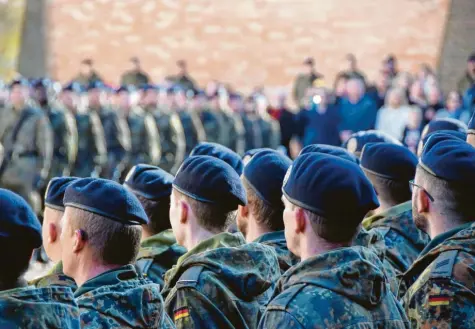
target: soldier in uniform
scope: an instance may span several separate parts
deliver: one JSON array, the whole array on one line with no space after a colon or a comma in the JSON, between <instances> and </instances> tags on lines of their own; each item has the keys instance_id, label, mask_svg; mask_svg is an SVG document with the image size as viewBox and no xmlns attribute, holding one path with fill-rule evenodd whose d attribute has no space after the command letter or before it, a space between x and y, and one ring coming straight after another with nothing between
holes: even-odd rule
<instances>
[{"instance_id":1,"label":"soldier in uniform","mask_svg":"<svg viewBox=\"0 0 475 329\"><path fill-rule=\"evenodd\" d=\"M177 114L181 122L183 129L185 137L186 143L186 149L185 156L189 155L191 151L198 143L206 141L206 137L204 129L201 120L196 112L192 112L188 110L187 97L185 90L178 86L175 86L174 89L174 110Z\"/></svg>"},{"instance_id":2,"label":"soldier in uniform","mask_svg":"<svg viewBox=\"0 0 475 329\"><path fill-rule=\"evenodd\" d=\"M198 90L194 95L194 96L190 103L190 111L193 113L198 113L200 120L202 124L205 136L206 141L214 143L220 143L226 146L230 143L225 144L222 137L224 134L223 128L224 124L223 119L221 115L217 114L215 110L211 108L207 101L206 95L203 90Z\"/></svg>"},{"instance_id":3,"label":"soldier in uniform","mask_svg":"<svg viewBox=\"0 0 475 329\"><path fill-rule=\"evenodd\" d=\"M261 146L262 147L270 148L276 150L279 146L281 141L280 128L280 124L268 114L268 104L267 100L263 97L258 97L256 100L256 111L258 115L258 125L260 129L262 143Z\"/></svg>"},{"instance_id":4,"label":"soldier in uniform","mask_svg":"<svg viewBox=\"0 0 475 329\"><path fill-rule=\"evenodd\" d=\"M130 93L135 92L127 87L123 86L116 90L115 99L115 108L120 118L126 121L128 125L128 130L130 131L131 147L127 169L128 170L123 172L124 177L130 169L135 165L141 163L146 163L152 165L158 165L160 158L159 138L157 128L153 116L146 112L140 107L133 103Z\"/></svg>"},{"instance_id":5,"label":"soldier in uniform","mask_svg":"<svg viewBox=\"0 0 475 329\"><path fill-rule=\"evenodd\" d=\"M63 286L69 287L74 291L77 287L73 279L65 275L62 269L60 240L61 230L61 219L64 213L64 206L63 201L64 193L67 187L78 178L72 177L55 177L50 181L46 190L45 199L44 215L42 229L43 246L48 257L55 265L48 274L32 281L29 284L36 287Z\"/></svg>"},{"instance_id":6,"label":"soldier in uniform","mask_svg":"<svg viewBox=\"0 0 475 329\"><path fill-rule=\"evenodd\" d=\"M402 145L398 140L387 134L381 131L375 130L368 130L366 131L362 131L352 134L347 141L341 146L358 158L360 158L363 148L366 144L371 143L390 143L398 145Z\"/></svg>"},{"instance_id":7,"label":"soldier in uniform","mask_svg":"<svg viewBox=\"0 0 475 329\"><path fill-rule=\"evenodd\" d=\"M33 250L41 246L42 242L41 229L41 224L28 204L19 196L8 190L0 189L0 254L2 261L2 268L0 272L0 328L52 328L56 329L69 328L76 329L80 328L78 307L70 287L47 287L37 288L28 286L23 276L28 267L30 258Z\"/></svg>"},{"instance_id":8,"label":"soldier in uniform","mask_svg":"<svg viewBox=\"0 0 475 329\"><path fill-rule=\"evenodd\" d=\"M274 285L280 275L277 258L272 248L258 243L247 244L241 234L233 234L225 232L229 222L234 220L238 205L246 205L246 195L238 175L233 168L221 160L208 156L190 156L182 165L174 180L170 208L170 219L172 228L178 243L186 248L187 253L179 259L177 265L165 275L165 287L162 292L166 297L166 310L173 319L177 328L255 328L263 307L270 299Z\"/></svg>"},{"instance_id":9,"label":"soldier in uniform","mask_svg":"<svg viewBox=\"0 0 475 329\"><path fill-rule=\"evenodd\" d=\"M137 198L123 186L108 180L89 178L84 178L75 181L67 187L64 197L65 212L62 219L61 252L64 273L74 279L78 286L74 295L80 310L81 328L168 328L171 323L164 310L163 302L160 292L160 286L142 277L137 271L134 265L139 249L143 225L148 224L148 218Z\"/></svg>"},{"instance_id":10,"label":"soldier in uniform","mask_svg":"<svg viewBox=\"0 0 475 329\"><path fill-rule=\"evenodd\" d=\"M36 212L40 212L41 204L40 198L37 192L43 188L49 174L53 153L53 136L50 125L46 116L42 111L29 106L27 102L29 89L22 81L14 81L10 89L9 102L10 106L4 108L0 125L0 141L4 148L4 160L0 169L0 186L18 193L30 203Z\"/></svg>"},{"instance_id":11,"label":"soldier in uniform","mask_svg":"<svg viewBox=\"0 0 475 329\"><path fill-rule=\"evenodd\" d=\"M37 103L47 116L50 122L52 129L54 138L53 159L49 177L68 176L71 174L74 165L76 161L77 152L78 136L77 129L74 118L70 111L66 108L60 109L48 99L47 86L44 79L40 79L33 84L34 92L34 97Z\"/></svg>"},{"instance_id":12,"label":"soldier in uniform","mask_svg":"<svg viewBox=\"0 0 475 329\"><path fill-rule=\"evenodd\" d=\"M165 273L175 265L179 259L186 251L183 247L178 245L170 225L169 215L170 203L170 197L172 188L173 176L158 167L142 164L140 164L131 169L123 185L135 195L142 205L149 219L149 223L142 226L142 236L140 248L137 258L136 265L141 271L144 276L163 287Z\"/></svg>"},{"instance_id":13,"label":"soldier in uniform","mask_svg":"<svg viewBox=\"0 0 475 329\"><path fill-rule=\"evenodd\" d=\"M77 153L76 160L72 168L71 175L79 177L87 177L91 176L98 177L107 163L107 153L103 128L99 117L95 111L87 111L86 106L80 102L79 97L81 90L79 84L73 82L65 86L59 95L59 101L63 107L72 114L74 119L78 137L77 144Z\"/></svg>"},{"instance_id":14,"label":"soldier in uniform","mask_svg":"<svg viewBox=\"0 0 475 329\"><path fill-rule=\"evenodd\" d=\"M255 242L261 243L274 248L279 260L280 269L282 274L298 262L298 258L289 251L286 244L283 219L282 220L283 209L281 188L285 174L292 163L290 159L274 150L264 150L257 153L246 166L241 179L246 191L248 202L247 206L239 206L238 210L237 223L238 228L244 235L248 243Z\"/></svg>"},{"instance_id":15,"label":"soldier in uniform","mask_svg":"<svg viewBox=\"0 0 475 329\"><path fill-rule=\"evenodd\" d=\"M435 133L427 143L419 161L414 180L411 184L413 188L412 204L414 221L418 227L429 234L432 240L421 253L418 258L404 275L400 288L401 294L406 292L402 300L413 328L472 328L475 321L475 254L473 246L475 242L475 228L473 222L475 215L473 204L473 190L475 182L475 151L473 147L456 138L447 138Z\"/></svg>"},{"instance_id":16,"label":"soldier in uniform","mask_svg":"<svg viewBox=\"0 0 475 329\"><path fill-rule=\"evenodd\" d=\"M245 102L244 106L244 110L241 114L243 125L245 132L245 150L246 152L252 149L263 148L263 144L262 137L256 112L256 104L253 97L248 97Z\"/></svg>"},{"instance_id":17,"label":"soldier in uniform","mask_svg":"<svg viewBox=\"0 0 475 329\"><path fill-rule=\"evenodd\" d=\"M225 162L233 168L240 177L243 172L243 163L239 155L232 150L220 144L207 142L205 142L197 145L192 151L190 155L191 156L205 155L214 157L219 159Z\"/></svg>"},{"instance_id":18,"label":"soldier in uniform","mask_svg":"<svg viewBox=\"0 0 475 329\"><path fill-rule=\"evenodd\" d=\"M130 69L121 76L121 86L132 86L139 87L144 85L149 84L150 80L148 74L142 70L140 61L138 57L132 57L129 61L130 65Z\"/></svg>"},{"instance_id":19,"label":"soldier in uniform","mask_svg":"<svg viewBox=\"0 0 475 329\"><path fill-rule=\"evenodd\" d=\"M355 328L364 326L374 328L409 328L409 324L403 310L390 290L384 274L381 269L382 265L376 255L365 247L351 247L352 241L358 232L362 219L367 212L380 206L373 188L359 167L355 164L331 155L319 153L309 153L297 157L284 180L283 189L285 236L289 250L301 258L301 262L287 271L281 278L274 297L268 306L259 325L260 329L269 328L275 329L286 328Z\"/></svg>"},{"instance_id":20,"label":"soldier in uniform","mask_svg":"<svg viewBox=\"0 0 475 329\"><path fill-rule=\"evenodd\" d=\"M431 239L416 227L412 217L411 195L409 183L414 177L418 159L410 150L402 146L388 143L377 143L375 144L366 144L361 155L361 168L374 187L378 197L380 207L374 211L374 215L363 220L363 227L371 231L377 231L383 235L387 249L383 250L387 259L395 269L397 274L402 274L409 268Z\"/></svg>"},{"instance_id":21,"label":"soldier in uniform","mask_svg":"<svg viewBox=\"0 0 475 329\"><path fill-rule=\"evenodd\" d=\"M88 92L89 110L95 113L99 116L104 132L107 149L107 165L101 176L112 180L119 181L123 172L126 169L129 159L131 147L130 133L126 120L118 115L115 111L105 104L105 99L104 86L100 83L94 83L89 86Z\"/></svg>"},{"instance_id":22,"label":"soldier in uniform","mask_svg":"<svg viewBox=\"0 0 475 329\"><path fill-rule=\"evenodd\" d=\"M185 157L185 153L186 143L183 128L180 120L177 114L172 112L167 100L167 91L163 89L159 91L154 87L146 88L143 103L144 103L144 107L154 118L158 131L161 154L159 166L164 170L175 174ZM159 96L162 100L159 104Z\"/></svg>"},{"instance_id":23,"label":"soldier in uniform","mask_svg":"<svg viewBox=\"0 0 475 329\"><path fill-rule=\"evenodd\" d=\"M85 59L81 61L79 74L73 79L73 81L78 83L84 88L86 88L91 84L103 81L99 74L98 73L95 69L93 60L89 59Z\"/></svg>"},{"instance_id":24,"label":"soldier in uniform","mask_svg":"<svg viewBox=\"0 0 475 329\"><path fill-rule=\"evenodd\" d=\"M440 119L433 120L426 125L422 131L417 151L417 156L418 154L419 158L423 151L424 141L427 141L426 137L430 134L439 131L455 131L463 133L467 133L467 125L464 123L462 121L450 118L444 118Z\"/></svg>"}]
</instances>

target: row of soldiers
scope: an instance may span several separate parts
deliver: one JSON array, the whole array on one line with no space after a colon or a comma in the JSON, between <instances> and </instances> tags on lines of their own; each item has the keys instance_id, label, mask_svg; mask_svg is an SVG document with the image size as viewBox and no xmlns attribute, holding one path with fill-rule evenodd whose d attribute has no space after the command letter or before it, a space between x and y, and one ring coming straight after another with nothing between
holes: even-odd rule
<instances>
[{"instance_id":1,"label":"row of soldiers","mask_svg":"<svg viewBox=\"0 0 475 329\"><path fill-rule=\"evenodd\" d=\"M280 142L280 125L268 115L266 105L261 102L246 102L238 95L227 95L219 94L209 97L202 91L190 92L179 86L164 88L152 85L143 85L139 90L126 85L113 89L96 80L84 87L74 81L59 90L46 78L33 81L17 80L11 83L7 100L0 108L3 119L0 123L0 141L4 148L5 160L0 171L0 186L16 191L38 208L38 196L35 191L44 191L46 181L55 176L99 177L120 181L130 168L139 163L158 165L167 171L175 174L179 166L197 144L205 141L220 143L241 154L250 149L262 147L277 148Z\"/></svg>"},{"instance_id":2,"label":"row of soldiers","mask_svg":"<svg viewBox=\"0 0 475 329\"><path fill-rule=\"evenodd\" d=\"M42 227L29 206L19 196L0 188L0 252L4 266L0 272L0 328L192 328L475 328L475 273L473 188L475 184L475 147L475 121L470 129L449 119L432 121L424 130L419 156L380 132L372 131L353 134L345 148L322 145L307 145L294 161L271 149L250 150L243 159L230 149L216 143L199 143L174 176L156 166L140 164L130 170L122 184L99 178L56 177L51 180L46 191L44 221ZM48 255L56 264L50 274L28 283L21 279L32 250L43 244Z\"/></svg>"}]
</instances>

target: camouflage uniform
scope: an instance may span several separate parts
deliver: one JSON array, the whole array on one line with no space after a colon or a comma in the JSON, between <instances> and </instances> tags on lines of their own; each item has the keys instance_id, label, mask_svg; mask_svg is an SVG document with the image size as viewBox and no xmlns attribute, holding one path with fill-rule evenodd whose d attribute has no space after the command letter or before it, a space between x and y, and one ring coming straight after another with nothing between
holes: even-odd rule
<instances>
[{"instance_id":1,"label":"camouflage uniform","mask_svg":"<svg viewBox=\"0 0 475 329\"><path fill-rule=\"evenodd\" d=\"M256 115L243 113L241 116L245 133L245 151L257 148L262 148L263 144L262 137L259 125L259 119Z\"/></svg>"},{"instance_id":2,"label":"camouflage uniform","mask_svg":"<svg viewBox=\"0 0 475 329\"><path fill-rule=\"evenodd\" d=\"M141 271L144 276L163 287L164 285L164 274L175 265L180 257L186 253L185 249L177 244L172 230L170 229L162 232L143 240L141 246L139 253L137 257L136 265Z\"/></svg>"},{"instance_id":3,"label":"camouflage uniform","mask_svg":"<svg viewBox=\"0 0 475 329\"><path fill-rule=\"evenodd\" d=\"M291 267L295 265L299 262L299 258L292 253L288 250L284 231L273 232L264 234L254 241L254 242L263 244L273 248L278 258L279 262L279 266L282 274L288 270Z\"/></svg>"},{"instance_id":4,"label":"camouflage uniform","mask_svg":"<svg viewBox=\"0 0 475 329\"><path fill-rule=\"evenodd\" d=\"M203 128L206 138L207 142L219 143L228 146L222 143L224 138L224 131L222 131L224 125L223 118L217 111L213 111L209 109L202 109L199 114L200 120L202 123ZM229 130L228 132L225 134L229 134Z\"/></svg>"},{"instance_id":5,"label":"camouflage uniform","mask_svg":"<svg viewBox=\"0 0 475 329\"><path fill-rule=\"evenodd\" d=\"M63 273L63 267L61 261L53 267L48 274L44 276L29 282L29 285L33 285L37 288L47 287L54 286L62 286L71 288L73 292L77 289L77 285L73 279Z\"/></svg>"},{"instance_id":6,"label":"camouflage uniform","mask_svg":"<svg viewBox=\"0 0 475 329\"><path fill-rule=\"evenodd\" d=\"M158 165L160 158L159 138L157 128L154 119L150 114L146 113L140 108L133 108L127 117L128 128L130 132L131 144L131 151L129 165L129 169L135 165L140 163L144 163L152 165Z\"/></svg>"},{"instance_id":7,"label":"camouflage uniform","mask_svg":"<svg viewBox=\"0 0 475 329\"><path fill-rule=\"evenodd\" d=\"M138 275L133 265L126 265L114 270L108 271L96 277L89 280L76 290L74 295L79 306L80 314L81 328L165 328L172 328L172 323L164 311L162 298L160 294L159 286L146 279L143 278Z\"/></svg>"},{"instance_id":8,"label":"camouflage uniform","mask_svg":"<svg viewBox=\"0 0 475 329\"><path fill-rule=\"evenodd\" d=\"M16 112L13 108L7 107L2 110L0 124L0 140L5 150L5 169L1 174L0 186L13 191L17 193L30 203L34 210L38 212L41 208L39 196L35 196L35 191L39 186L37 185L40 180L46 181L50 171L53 153L53 136L50 125L47 118L43 112L39 110L27 107L20 113ZM18 132L16 141L12 141L15 127L22 119L22 115L24 119Z\"/></svg>"},{"instance_id":9,"label":"camouflage uniform","mask_svg":"<svg viewBox=\"0 0 475 329\"><path fill-rule=\"evenodd\" d=\"M127 123L125 119L118 116L116 112L111 109L102 108L97 112L103 126L107 149L107 155L108 159L106 169L102 175L103 177L117 181L120 179L121 175L126 168L130 158L131 142L131 138Z\"/></svg>"},{"instance_id":10,"label":"camouflage uniform","mask_svg":"<svg viewBox=\"0 0 475 329\"><path fill-rule=\"evenodd\" d=\"M280 144L281 139L280 132L280 126L278 122L273 119L268 115L260 116L257 120L258 125L261 137L262 143L260 147L268 148L277 149Z\"/></svg>"},{"instance_id":11,"label":"camouflage uniform","mask_svg":"<svg viewBox=\"0 0 475 329\"><path fill-rule=\"evenodd\" d=\"M15 329L19 328L26 329L47 329L80 328L78 307L71 290L66 287L46 287L42 288L24 287L4 291L0 291L0 328L5 329Z\"/></svg>"},{"instance_id":12,"label":"camouflage uniform","mask_svg":"<svg viewBox=\"0 0 475 329\"><path fill-rule=\"evenodd\" d=\"M161 157L159 166L164 170L171 173L175 173L185 158L186 144L183 127L177 114L168 112L163 109L156 109L152 114L156 123L160 140L161 153Z\"/></svg>"},{"instance_id":13,"label":"camouflage uniform","mask_svg":"<svg viewBox=\"0 0 475 329\"><path fill-rule=\"evenodd\" d=\"M72 176L83 177L89 177L94 172L98 176L107 163L107 154L106 143L103 128L99 117L96 112L92 111L88 113L75 113L75 120L79 137L78 142L78 149L76 161L74 168L72 172Z\"/></svg>"},{"instance_id":14,"label":"camouflage uniform","mask_svg":"<svg viewBox=\"0 0 475 329\"><path fill-rule=\"evenodd\" d=\"M220 119L221 124L219 128L220 132L220 138L219 143L233 150L240 155L244 155L245 151L245 132L242 120L240 115L227 112L223 110L221 111L216 111L215 113Z\"/></svg>"},{"instance_id":15,"label":"camouflage uniform","mask_svg":"<svg viewBox=\"0 0 475 329\"><path fill-rule=\"evenodd\" d=\"M91 75L89 76L84 75L82 74L78 74L73 80L73 82L76 82L80 84L81 86L86 87L94 83L95 82L100 82L104 81L102 79L96 71L93 71Z\"/></svg>"},{"instance_id":16,"label":"camouflage uniform","mask_svg":"<svg viewBox=\"0 0 475 329\"><path fill-rule=\"evenodd\" d=\"M185 156L188 156L192 150L198 143L206 141L206 137L203 126L200 119L195 112L189 112L186 110L179 110L177 113L180 119L183 128L186 144L186 149Z\"/></svg>"},{"instance_id":17,"label":"camouflage uniform","mask_svg":"<svg viewBox=\"0 0 475 329\"><path fill-rule=\"evenodd\" d=\"M166 286L162 292L166 298L165 307L168 313L174 320L177 328L205 328L210 329L217 328L221 329L232 328L256 328L263 308L269 301L276 282L280 276L277 257L271 248L257 243L246 244L241 234L221 233L208 240L202 242L179 259L177 265L165 275Z\"/></svg>"},{"instance_id":18,"label":"camouflage uniform","mask_svg":"<svg viewBox=\"0 0 475 329\"><path fill-rule=\"evenodd\" d=\"M268 306L259 325L259 329L322 328L346 328L350 329L363 328L409 328L409 324L402 308L390 291L379 261L376 255L364 247L339 248L338 249L314 256L293 267L283 275L276 290L275 297Z\"/></svg>"},{"instance_id":19,"label":"camouflage uniform","mask_svg":"<svg viewBox=\"0 0 475 329\"><path fill-rule=\"evenodd\" d=\"M123 86L127 86L131 85L136 87L140 87L141 86L149 83L149 77L145 72L139 71L129 71L124 73L121 77L121 85Z\"/></svg>"},{"instance_id":20,"label":"camouflage uniform","mask_svg":"<svg viewBox=\"0 0 475 329\"><path fill-rule=\"evenodd\" d=\"M406 272L422 251L430 240L429 236L425 233L421 231L416 227L412 217L412 202L409 201L391 208L381 214L366 218L363 222L363 226L367 229L372 231L376 231L383 235L386 247L385 252L385 257L391 264L398 274Z\"/></svg>"},{"instance_id":21,"label":"camouflage uniform","mask_svg":"<svg viewBox=\"0 0 475 329\"><path fill-rule=\"evenodd\" d=\"M78 133L73 115L65 108L60 109L52 107L44 109L44 110L48 117L52 128L54 138L53 159L50 177L70 176L77 157Z\"/></svg>"},{"instance_id":22,"label":"camouflage uniform","mask_svg":"<svg viewBox=\"0 0 475 329\"><path fill-rule=\"evenodd\" d=\"M424 250L420 256L405 274L401 283L400 296L406 291L406 287L409 287L402 300L413 329L422 328L473 328L475 321L475 252L473 247L475 242L475 224L468 223L434 238Z\"/></svg>"}]
</instances>

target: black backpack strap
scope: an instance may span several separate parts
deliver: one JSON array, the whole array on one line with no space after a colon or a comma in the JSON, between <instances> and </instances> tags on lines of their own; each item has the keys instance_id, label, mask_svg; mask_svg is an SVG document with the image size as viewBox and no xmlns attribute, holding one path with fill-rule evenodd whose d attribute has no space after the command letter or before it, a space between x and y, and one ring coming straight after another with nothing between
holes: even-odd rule
<instances>
[{"instance_id":1,"label":"black backpack strap","mask_svg":"<svg viewBox=\"0 0 475 329\"><path fill-rule=\"evenodd\" d=\"M135 264L142 274L143 275L147 275L148 272L153 262L153 259L149 258L144 258L137 260Z\"/></svg>"},{"instance_id":2,"label":"black backpack strap","mask_svg":"<svg viewBox=\"0 0 475 329\"><path fill-rule=\"evenodd\" d=\"M204 266L193 266L189 268L180 276L180 277L176 284L179 289L179 287L192 286L196 286L199 280L199 278L201 274L204 269Z\"/></svg>"}]
</instances>

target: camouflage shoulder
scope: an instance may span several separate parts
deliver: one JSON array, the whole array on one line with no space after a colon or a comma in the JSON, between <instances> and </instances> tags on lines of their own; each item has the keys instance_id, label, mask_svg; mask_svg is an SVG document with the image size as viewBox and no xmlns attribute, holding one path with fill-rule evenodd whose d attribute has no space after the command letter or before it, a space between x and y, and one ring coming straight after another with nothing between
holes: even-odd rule
<instances>
[{"instance_id":1,"label":"camouflage shoulder","mask_svg":"<svg viewBox=\"0 0 475 329\"><path fill-rule=\"evenodd\" d=\"M45 276L32 281L29 284L33 285L38 288L44 287L57 286L62 286L71 288L73 291L77 289L77 285L73 279L63 274L59 274L55 273L53 274L49 274Z\"/></svg>"}]
</instances>

